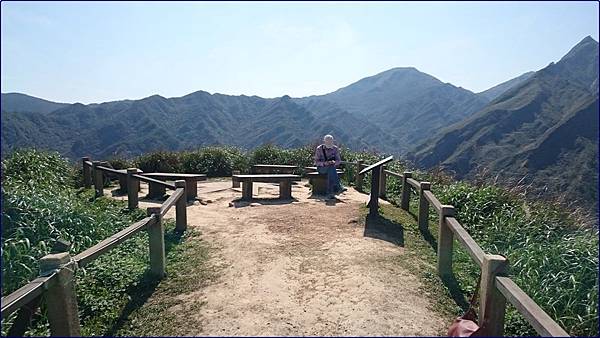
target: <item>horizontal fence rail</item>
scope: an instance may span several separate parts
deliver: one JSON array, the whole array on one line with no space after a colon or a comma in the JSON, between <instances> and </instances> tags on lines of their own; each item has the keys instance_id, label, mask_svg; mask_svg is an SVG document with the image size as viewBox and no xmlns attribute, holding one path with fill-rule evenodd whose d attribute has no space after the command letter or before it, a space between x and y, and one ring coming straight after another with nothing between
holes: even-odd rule
<instances>
[{"instance_id":1,"label":"horizontal fence rail","mask_svg":"<svg viewBox=\"0 0 600 338\"><path fill-rule=\"evenodd\" d=\"M439 229L437 241L438 272L443 278L452 274L452 255L454 238L458 241L472 259L481 269L481 276L479 320L484 335L493 336L501 336L504 332L504 321L506 301L512 304L517 310L532 326L540 336L568 336L568 333L536 304L513 280L506 276L508 262L504 257L496 255L488 255L471 236L454 216L455 211L453 206L442 204L431 190L431 182L421 182L412 177L412 172L397 173L383 168L380 175L379 196L385 198L385 176L391 176L401 179L402 185L400 207L405 210L409 211L411 194L416 193L419 198L419 210L417 219L420 230L424 232L429 232L429 207L433 208L439 216ZM358 191L362 189L362 179L357 176L354 181ZM358 171L368 166L361 161L356 162Z\"/></svg>"},{"instance_id":2,"label":"horizontal fence rail","mask_svg":"<svg viewBox=\"0 0 600 338\"><path fill-rule=\"evenodd\" d=\"M173 184L163 181L149 177L137 174L133 174L132 176L137 179L143 182L151 184L156 184L161 185L172 190L176 190L175 184Z\"/></svg>"},{"instance_id":3,"label":"horizontal fence rail","mask_svg":"<svg viewBox=\"0 0 600 338\"><path fill-rule=\"evenodd\" d=\"M159 206L147 208L148 216L128 226L120 231L72 257L66 252L46 255L40 259L40 276L8 295L2 298L1 318L5 319L14 312L20 311L9 330L9 335L22 336L25 332L32 314L39 306L42 299L46 302L48 320L52 336L79 336L80 332L74 275L78 269L84 267L131 237L144 230L148 231L150 258L149 267L152 275L159 279L165 276L165 261L164 224L161 219L175 205L176 231L181 232L187 230L187 210L186 185L184 179L170 183L139 175L141 171L136 168L118 170L102 165L107 162L91 161L89 157L84 157L82 160L84 188L91 188L93 182L97 197L103 196L104 180L104 173L116 174L125 179L128 195L128 204L130 209L138 208L139 181L159 185L176 191ZM28 314L21 319L21 312Z\"/></svg>"},{"instance_id":4,"label":"horizontal fence rail","mask_svg":"<svg viewBox=\"0 0 600 338\"><path fill-rule=\"evenodd\" d=\"M497 288L512 305L519 311L541 336L568 336L568 333L561 327L542 309L512 280L507 277L497 276L495 279Z\"/></svg>"},{"instance_id":5,"label":"horizontal fence rail","mask_svg":"<svg viewBox=\"0 0 600 338\"><path fill-rule=\"evenodd\" d=\"M36 298L42 295L46 287L53 279L57 273L53 273L47 276L37 278L10 294L2 298L1 316L4 318L24 306L28 304Z\"/></svg>"}]
</instances>

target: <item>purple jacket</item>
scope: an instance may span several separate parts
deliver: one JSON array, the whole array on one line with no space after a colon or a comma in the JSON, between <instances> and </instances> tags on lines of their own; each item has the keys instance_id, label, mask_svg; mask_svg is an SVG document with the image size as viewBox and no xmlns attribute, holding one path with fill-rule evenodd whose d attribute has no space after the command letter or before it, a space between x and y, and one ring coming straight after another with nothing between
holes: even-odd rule
<instances>
[{"instance_id":1,"label":"purple jacket","mask_svg":"<svg viewBox=\"0 0 600 338\"><path fill-rule=\"evenodd\" d=\"M325 165L326 160L335 160L335 167L339 166L341 162L341 159L338 147L334 145L332 148L328 148L323 144L316 148L315 153L315 165L319 167ZM323 154L323 149L325 149L325 154ZM324 157L327 156L327 159Z\"/></svg>"}]
</instances>

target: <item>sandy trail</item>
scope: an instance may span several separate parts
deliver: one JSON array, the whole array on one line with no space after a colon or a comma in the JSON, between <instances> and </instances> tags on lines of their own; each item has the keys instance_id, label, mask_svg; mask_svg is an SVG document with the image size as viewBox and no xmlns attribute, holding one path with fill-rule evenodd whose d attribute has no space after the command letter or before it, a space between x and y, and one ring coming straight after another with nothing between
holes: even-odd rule
<instances>
[{"instance_id":1,"label":"sandy trail","mask_svg":"<svg viewBox=\"0 0 600 338\"><path fill-rule=\"evenodd\" d=\"M278 196L278 186L268 184L255 184L254 194L261 199L252 204L233 201L241 196L241 189L231 189L231 181L199 182L199 195L207 205L198 204L188 207L188 224L202 230L202 239L217 247L210 262L219 267L219 277L208 286L193 293L179 296L184 300L205 302L199 313L189 313L202 323L197 332L189 332L190 335L322 335L396 335L439 335L449 323L431 308L430 301L419 292L420 282L414 272L405 270L393 261L403 255L402 240L397 234L383 232L358 222L358 210L368 197L352 189L341 195L336 203L309 198L310 192L304 182L293 186L294 202L282 203L272 199ZM139 207L146 207L153 204L143 201ZM174 217L172 209L166 217Z\"/></svg>"}]
</instances>

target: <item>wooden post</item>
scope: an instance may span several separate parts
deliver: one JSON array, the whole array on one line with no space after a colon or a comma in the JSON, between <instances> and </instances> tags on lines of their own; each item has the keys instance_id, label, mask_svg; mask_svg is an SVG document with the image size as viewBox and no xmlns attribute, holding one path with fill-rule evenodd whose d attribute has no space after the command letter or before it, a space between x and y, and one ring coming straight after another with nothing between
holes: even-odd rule
<instances>
[{"instance_id":1,"label":"wooden post","mask_svg":"<svg viewBox=\"0 0 600 338\"><path fill-rule=\"evenodd\" d=\"M149 252L151 273L158 278L163 278L166 274L165 266L166 266L165 250L164 235L164 226L162 221L162 217L160 213L160 207L149 207L147 210L147 214L154 217L156 221L150 224L148 228L149 240Z\"/></svg>"},{"instance_id":2,"label":"wooden post","mask_svg":"<svg viewBox=\"0 0 600 338\"><path fill-rule=\"evenodd\" d=\"M443 277L448 277L452 275L452 264L453 242L453 233L446 223L445 218L449 216L454 216L455 211L453 205L442 205L439 214L439 221L438 244L437 252L438 266L438 274Z\"/></svg>"},{"instance_id":3,"label":"wooden post","mask_svg":"<svg viewBox=\"0 0 600 338\"><path fill-rule=\"evenodd\" d=\"M91 188L92 182L91 169L89 165L88 166L86 162L90 161L90 157L82 157L82 161L83 179L83 184L84 188Z\"/></svg>"},{"instance_id":4,"label":"wooden post","mask_svg":"<svg viewBox=\"0 0 600 338\"><path fill-rule=\"evenodd\" d=\"M102 163L99 161L93 161L92 166L92 171L93 181L95 189L95 197L99 197L103 196L104 183L103 174L101 170L97 169L97 167Z\"/></svg>"},{"instance_id":5,"label":"wooden post","mask_svg":"<svg viewBox=\"0 0 600 338\"><path fill-rule=\"evenodd\" d=\"M429 207L429 203L425 196L424 197L424 192L430 190L430 186L431 186L430 182L420 182L419 195L419 200L418 221L419 229L423 232L428 231L428 223Z\"/></svg>"},{"instance_id":6,"label":"wooden post","mask_svg":"<svg viewBox=\"0 0 600 338\"><path fill-rule=\"evenodd\" d=\"M358 191L362 191L363 187L363 183L364 177L365 176L357 174L361 171L363 164L363 160L358 160L357 162L357 166L355 178L355 189Z\"/></svg>"},{"instance_id":7,"label":"wooden post","mask_svg":"<svg viewBox=\"0 0 600 338\"><path fill-rule=\"evenodd\" d=\"M379 197L384 198L385 198L386 194L386 179L385 166L382 165L380 168L380 173L379 192Z\"/></svg>"},{"instance_id":8,"label":"wooden post","mask_svg":"<svg viewBox=\"0 0 600 338\"><path fill-rule=\"evenodd\" d=\"M378 215L378 208L379 188L381 168L376 168L371 171L371 189L369 205L369 214L373 216Z\"/></svg>"},{"instance_id":9,"label":"wooden post","mask_svg":"<svg viewBox=\"0 0 600 338\"><path fill-rule=\"evenodd\" d=\"M71 263L71 258L68 252L47 255L41 258L40 263L40 275L44 276L53 270L59 269L56 277L50 284L44 295L46 301L48 322L50 326L50 332L52 336L80 336L80 324L78 314L78 308L74 280L75 264Z\"/></svg>"},{"instance_id":10,"label":"wooden post","mask_svg":"<svg viewBox=\"0 0 600 338\"><path fill-rule=\"evenodd\" d=\"M412 177L412 173L410 172L404 172L403 174L402 187L401 204L401 208L408 211L409 207L411 188L408 182L407 183L407 179Z\"/></svg>"},{"instance_id":11,"label":"wooden post","mask_svg":"<svg viewBox=\"0 0 600 338\"><path fill-rule=\"evenodd\" d=\"M187 203L186 184L185 180L176 180L175 183L176 188L184 188L184 193L179 199L176 203L176 231L181 232L187 230Z\"/></svg>"},{"instance_id":12,"label":"wooden post","mask_svg":"<svg viewBox=\"0 0 600 338\"><path fill-rule=\"evenodd\" d=\"M127 168L127 181L128 203L128 208L131 210L138 208L138 195L139 179L132 176L137 173L138 169L136 168Z\"/></svg>"},{"instance_id":13,"label":"wooden post","mask_svg":"<svg viewBox=\"0 0 600 338\"><path fill-rule=\"evenodd\" d=\"M485 336L503 336L506 305L506 299L495 286L495 279L496 275L502 275L506 273L508 263L505 257L498 255L485 254L483 260L481 270L480 295L479 318L479 324Z\"/></svg>"},{"instance_id":14,"label":"wooden post","mask_svg":"<svg viewBox=\"0 0 600 338\"><path fill-rule=\"evenodd\" d=\"M232 188L239 188L240 186L240 182L233 179L233 175L238 175L240 174L240 170L233 170L232 173Z\"/></svg>"}]
</instances>

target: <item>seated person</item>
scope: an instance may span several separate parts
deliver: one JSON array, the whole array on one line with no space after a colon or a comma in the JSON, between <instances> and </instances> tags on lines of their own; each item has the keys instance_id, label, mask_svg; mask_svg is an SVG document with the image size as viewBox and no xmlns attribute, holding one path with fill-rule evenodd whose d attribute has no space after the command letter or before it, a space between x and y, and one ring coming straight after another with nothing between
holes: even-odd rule
<instances>
[{"instance_id":1,"label":"seated person","mask_svg":"<svg viewBox=\"0 0 600 338\"><path fill-rule=\"evenodd\" d=\"M327 135L323 138L324 144L319 145L316 149L315 154L315 164L317 167L317 171L321 174L327 174L327 198L334 198L334 195L347 190L343 188L340 183L336 168L340 165L341 159L338 147L333 144L333 136Z\"/></svg>"}]
</instances>

